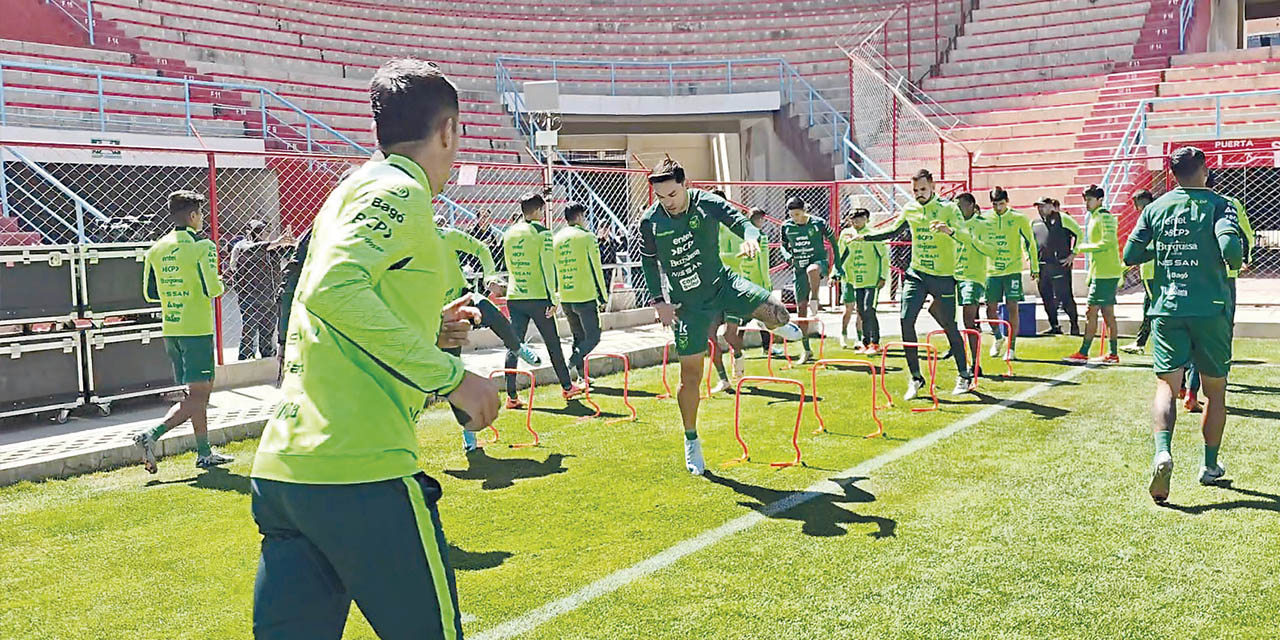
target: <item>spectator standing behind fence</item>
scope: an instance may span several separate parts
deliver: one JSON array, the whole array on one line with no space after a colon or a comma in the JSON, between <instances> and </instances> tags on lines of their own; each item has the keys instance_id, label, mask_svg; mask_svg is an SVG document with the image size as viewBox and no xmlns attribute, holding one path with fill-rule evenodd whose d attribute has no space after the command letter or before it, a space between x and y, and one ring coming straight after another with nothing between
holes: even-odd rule
<instances>
[{"instance_id":1,"label":"spectator standing behind fence","mask_svg":"<svg viewBox=\"0 0 1280 640\"><path fill-rule=\"evenodd\" d=\"M242 320L242 331L238 354L238 360L249 360L255 357L274 358L276 353L275 335L277 314L277 294L281 279L280 255L283 251L280 237L269 241L264 240L266 225L262 221L254 220L249 223L246 238L233 246L229 263L229 273L233 289L236 293Z\"/></svg>"},{"instance_id":2,"label":"spectator standing behind fence","mask_svg":"<svg viewBox=\"0 0 1280 640\"><path fill-rule=\"evenodd\" d=\"M493 219L492 210L482 209L471 231L471 235L487 246L494 260L496 271L506 271L502 235L495 231L491 223ZM467 254L462 256L464 260L463 266L474 272L480 272L482 266L476 257Z\"/></svg>"},{"instance_id":3,"label":"spectator standing behind fence","mask_svg":"<svg viewBox=\"0 0 1280 640\"><path fill-rule=\"evenodd\" d=\"M623 240L613 237L613 226L610 221L602 220L599 227L598 243L603 267L603 275L606 292L612 291L612 282L618 261L618 255L624 251Z\"/></svg>"}]
</instances>

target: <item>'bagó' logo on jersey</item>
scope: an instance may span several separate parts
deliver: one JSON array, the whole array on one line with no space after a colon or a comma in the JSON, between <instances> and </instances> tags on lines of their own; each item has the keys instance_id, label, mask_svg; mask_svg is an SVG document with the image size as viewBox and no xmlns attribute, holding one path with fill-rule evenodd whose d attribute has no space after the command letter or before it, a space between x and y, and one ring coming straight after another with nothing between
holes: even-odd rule
<instances>
[{"instance_id":1,"label":"'bag\u00f3' logo on jersey","mask_svg":"<svg viewBox=\"0 0 1280 640\"><path fill-rule=\"evenodd\" d=\"M392 220L398 223L404 223L404 215L395 208L381 198L375 197L371 204L371 207L379 209L384 212L387 213Z\"/></svg>"}]
</instances>

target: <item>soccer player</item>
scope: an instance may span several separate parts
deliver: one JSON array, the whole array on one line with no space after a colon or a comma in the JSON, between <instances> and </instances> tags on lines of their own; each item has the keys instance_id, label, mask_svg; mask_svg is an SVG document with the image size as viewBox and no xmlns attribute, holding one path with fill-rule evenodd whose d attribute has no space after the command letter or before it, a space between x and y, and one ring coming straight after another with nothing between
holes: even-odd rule
<instances>
[{"instance_id":1,"label":"soccer player","mask_svg":"<svg viewBox=\"0 0 1280 640\"><path fill-rule=\"evenodd\" d=\"M916 322L927 297L932 297L937 304L936 318L946 333L958 375L953 395L968 393L973 384L961 338L955 322L956 281L955 277L956 241L967 237L969 233L961 213L954 203L941 201L936 195L932 174L923 168L913 176L912 185L915 202L906 206L893 223L882 233L860 235L861 239L875 241L889 240L907 226L911 232L911 263L904 275L900 315L903 341L917 342ZM904 351L911 378L904 400L914 399L925 384L920 368L917 349L909 348Z\"/></svg>"},{"instance_id":2,"label":"soccer player","mask_svg":"<svg viewBox=\"0 0 1280 640\"><path fill-rule=\"evenodd\" d=\"M437 507L442 487L419 468L416 419L432 397L445 397L474 431L490 424L499 412L498 391L491 381L464 370L461 360L441 350L462 345L477 311L463 307L464 298L445 306L446 277L455 260L434 228L432 198L445 187L459 144L457 91L434 64L404 58L384 64L372 77L370 93L378 143L385 158L368 162L336 187L319 210L291 315L282 403L266 426L254 462L251 484L252 512L263 537L254 595L254 633L257 640L339 638L354 599L378 637L451 639L463 636L455 583Z\"/></svg>"},{"instance_id":3,"label":"soccer player","mask_svg":"<svg viewBox=\"0 0 1280 640\"><path fill-rule=\"evenodd\" d=\"M739 269L738 274L772 294L773 284L770 269L770 248L764 228L767 214L763 209L755 208L750 210L750 222L760 233L759 249L754 258L738 258ZM725 337L734 356L733 362L735 379L741 379L745 374L744 332L740 329L751 318L726 313L725 320ZM762 338L760 346L763 354L768 356L770 348L769 340ZM780 345L775 347L775 356L782 356Z\"/></svg>"},{"instance_id":4,"label":"soccer player","mask_svg":"<svg viewBox=\"0 0 1280 640\"><path fill-rule=\"evenodd\" d=\"M575 377L583 374L585 357L598 345L601 335L599 315L607 303L608 298L597 237L585 228L586 206L576 202L566 204L564 215L567 226L556 234L553 239L559 293L574 340L573 352L568 360Z\"/></svg>"},{"instance_id":5,"label":"soccer player","mask_svg":"<svg viewBox=\"0 0 1280 640\"><path fill-rule=\"evenodd\" d=\"M988 192L992 206L992 215L985 218L990 240L996 251L989 259L989 271L985 289L988 319L997 319L999 302L1004 301L1011 329L1006 354L1007 359L1015 359L1015 342L1019 327L1019 304L1024 298L1022 279L1024 252L1033 278L1038 279L1040 263L1037 244L1028 218L1008 207L1009 196L1006 190L998 186ZM990 357L999 357L1001 350L1001 330L997 327L992 327L995 335L990 353Z\"/></svg>"},{"instance_id":6,"label":"soccer player","mask_svg":"<svg viewBox=\"0 0 1280 640\"><path fill-rule=\"evenodd\" d=\"M515 335L523 340L531 320L542 337L565 400L570 400L584 393L584 388L572 382L565 360L555 319L557 309L555 263L552 234L542 222L546 204L542 194L528 192L520 198L523 220L508 228L503 238L504 253L510 276L507 303ZM506 374L507 409L523 408L523 404L516 395L515 375ZM508 350L504 367L511 369L516 366L517 355L515 351Z\"/></svg>"},{"instance_id":7,"label":"soccer player","mask_svg":"<svg viewBox=\"0 0 1280 640\"><path fill-rule=\"evenodd\" d=\"M1199 478L1200 484L1214 484L1225 475L1225 467L1218 458L1226 416L1225 396L1232 349L1228 269L1238 269L1242 263L1243 248L1232 205L1205 186L1208 174L1202 150L1187 146L1174 151L1169 165L1179 186L1144 208L1124 248L1124 262L1131 266L1154 260L1152 318L1153 366L1157 379L1153 410L1155 452L1148 492L1157 504L1168 500L1173 466L1171 440L1176 418L1176 395L1182 384L1183 369L1193 362L1200 372L1207 402L1202 421L1204 456Z\"/></svg>"},{"instance_id":8,"label":"soccer player","mask_svg":"<svg viewBox=\"0 0 1280 640\"><path fill-rule=\"evenodd\" d=\"M873 242L857 239L858 235L864 231L870 218L870 211L864 208L855 208L851 215L850 226L842 231L837 242L837 253L841 271L845 278L842 285L842 301L845 305L840 340L842 348L847 348L848 325L855 310L859 319L859 347L855 348L856 353L872 355L879 353L880 332L876 309L878 295L889 276L889 252L882 242Z\"/></svg>"},{"instance_id":9,"label":"soccer player","mask_svg":"<svg viewBox=\"0 0 1280 640\"><path fill-rule=\"evenodd\" d=\"M1040 266L1037 284L1050 327L1042 336L1063 335L1058 319L1059 306L1065 312L1070 323L1070 335L1080 335L1077 310L1072 288L1073 268L1077 245L1083 237L1083 232L1072 216L1062 214L1058 200L1046 197L1036 203L1039 219L1032 222L1031 227L1037 243Z\"/></svg>"},{"instance_id":10,"label":"soccer player","mask_svg":"<svg viewBox=\"0 0 1280 640\"><path fill-rule=\"evenodd\" d=\"M820 305L819 284L832 272L824 239L834 255L838 255L838 240L834 232L823 218L809 214L807 203L798 197L791 197L787 204L789 219L782 225L782 248L793 268L794 274L797 313L803 317L815 318ZM808 332L805 331L803 341L804 355L799 359L798 365L813 357ZM843 278L839 264L836 265L836 277Z\"/></svg>"},{"instance_id":11,"label":"soccer player","mask_svg":"<svg viewBox=\"0 0 1280 640\"><path fill-rule=\"evenodd\" d=\"M1153 300L1152 280L1154 276L1154 261L1146 261L1139 266L1140 276L1144 289L1143 312L1143 318L1135 338L1135 342L1121 347L1122 351L1132 354L1140 354L1145 351L1145 347L1150 335L1151 324L1150 307ZM1154 197L1150 191L1143 189L1133 195L1132 201L1136 211L1140 215L1147 205L1154 201Z\"/></svg>"},{"instance_id":12,"label":"soccer player","mask_svg":"<svg viewBox=\"0 0 1280 640\"><path fill-rule=\"evenodd\" d=\"M677 395L684 428L686 469L694 475L704 474L705 466L697 431L697 410L700 402L699 385L703 371L703 354L709 327L718 313L742 317L754 317L779 336L792 341L800 339L802 334L782 305L770 299L769 292L726 268L720 261L718 236L721 225L742 238L741 253L748 259L755 258L759 251L759 230L724 200L705 191L687 188L685 172L680 164L668 157L653 169L649 177L657 202L643 214L639 225L640 249L645 286L655 305L659 319L666 326L674 326L675 341L681 367L681 385ZM670 291L669 298L664 294L660 269L665 273Z\"/></svg>"},{"instance_id":13,"label":"soccer player","mask_svg":"<svg viewBox=\"0 0 1280 640\"><path fill-rule=\"evenodd\" d=\"M145 300L163 305L162 328L166 351L172 363L177 384L187 386L188 396L169 410L161 424L133 435L133 442L142 449L145 469L154 475L158 471L155 446L161 436L190 419L195 434L197 455L195 463L200 469L230 463L232 458L212 451L207 437L207 408L214 382L214 321L211 300L222 295L225 290L217 272L217 251L212 241L196 236L203 228L205 196L192 191L174 191L168 198L169 217L175 228L155 243L145 254L142 285Z\"/></svg>"},{"instance_id":14,"label":"soccer player","mask_svg":"<svg viewBox=\"0 0 1280 640\"><path fill-rule=\"evenodd\" d=\"M985 284L991 281L988 268L991 259L999 253L992 239L995 233L992 217L982 216L973 194L965 192L956 197L956 202L970 233L957 238L957 253L955 275L957 283L957 297L962 310L962 319L966 329L978 330L977 322L981 304L985 297ZM970 354L974 356L976 369L978 336L969 336Z\"/></svg>"},{"instance_id":15,"label":"soccer player","mask_svg":"<svg viewBox=\"0 0 1280 640\"><path fill-rule=\"evenodd\" d=\"M1068 363L1089 363L1088 354L1097 329L1100 311L1109 333L1109 353L1098 361L1104 364L1119 364L1118 340L1114 309L1117 288L1124 269L1119 257L1117 218L1103 207L1104 191L1096 185L1089 185L1082 194L1089 213L1085 233L1085 242L1077 245L1077 249L1089 256L1088 282L1089 288L1085 333L1079 350L1065 358Z\"/></svg>"}]
</instances>

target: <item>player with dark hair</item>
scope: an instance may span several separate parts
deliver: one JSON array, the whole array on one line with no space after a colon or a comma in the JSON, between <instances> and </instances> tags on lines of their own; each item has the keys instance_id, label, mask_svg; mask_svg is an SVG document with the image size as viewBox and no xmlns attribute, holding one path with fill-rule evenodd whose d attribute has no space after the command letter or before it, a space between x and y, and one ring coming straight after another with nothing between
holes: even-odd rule
<instances>
[{"instance_id":1,"label":"player with dark hair","mask_svg":"<svg viewBox=\"0 0 1280 640\"><path fill-rule=\"evenodd\" d=\"M1059 307L1068 316L1071 335L1080 335L1077 309L1072 288L1072 278L1076 249L1084 235L1082 230L1071 215L1064 215L1057 200L1047 197L1036 202L1039 218L1031 223L1032 232L1036 240L1040 264L1038 286L1050 327L1042 336L1063 335L1058 319Z\"/></svg>"},{"instance_id":2,"label":"player with dark hair","mask_svg":"<svg viewBox=\"0 0 1280 640\"><path fill-rule=\"evenodd\" d=\"M334 188L319 211L291 312L281 404L266 425L255 458L250 486L253 515L263 536L254 597L253 630L257 640L339 638L354 600L379 637L453 639L463 636L455 583L437 507L441 486L420 469L416 422L424 406L434 397L445 397L467 429L478 430L492 423L500 408L494 384L464 369L461 360L443 350L464 345L476 309L464 307L465 297L446 305L445 290L456 260L434 228L432 198L443 191L458 150L458 91L433 63L402 58L384 64L371 78L370 96L378 143L384 158L368 162Z\"/></svg>"},{"instance_id":3,"label":"player with dark hair","mask_svg":"<svg viewBox=\"0 0 1280 640\"><path fill-rule=\"evenodd\" d=\"M1089 256L1088 280L1089 284L1088 305L1086 312L1086 324L1082 344L1079 350L1065 358L1068 363L1089 363L1088 354L1098 326L1098 316L1100 311L1109 335L1109 353L1098 361L1103 364L1119 364L1117 326L1114 313L1116 293L1124 268L1120 261L1118 239L1118 223L1116 217L1103 207L1104 191L1096 185L1091 185L1082 192L1088 213L1084 242L1077 245L1077 249Z\"/></svg>"},{"instance_id":4,"label":"player with dark hair","mask_svg":"<svg viewBox=\"0 0 1280 640\"><path fill-rule=\"evenodd\" d=\"M857 314L858 347L854 349L856 353L871 355L879 354L880 329L876 311L877 297L889 276L889 254L883 243L860 240L856 237L865 229L870 219L870 211L864 208L855 208L851 214L849 226L842 231L837 240L838 260L844 278L842 286L842 301L845 306L840 337L841 348L847 348L848 327L853 314Z\"/></svg>"},{"instance_id":5,"label":"player with dark hair","mask_svg":"<svg viewBox=\"0 0 1280 640\"><path fill-rule=\"evenodd\" d=\"M1037 244L1028 217L1008 207L1009 196L1006 190L998 186L990 190L989 196L992 206L991 214L983 217L986 235L995 251L988 260L988 274L984 296L987 306L987 318L998 319L998 308L1001 301L1005 304L1011 329L1005 358L1015 359L1015 341L1020 327L1019 306L1024 298L1023 287L1023 267L1024 251L1033 278L1038 280L1040 264ZM993 329L995 336L990 353L990 357L999 357L1001 350L1000 328L996 325Z\"/></svg>"},{"instance_id":6,"label":"player with dark hair","mask_svg":"<svg viewBox=\"0 0 1280 640\"><path fill-rule=\"evenodd\" d=\"M1201 373L1206 402L1202 424L1204 458L1199 477L1200 484L1215 484L1225 475L1225 466L1218 458L1226 417L1225 393L1232 354L1231 297L1226 271L1241 267L1244 252L1234 206L1206 187L1208 172L1203 151L1185 146L1174 152L1169 163L1179 186L1145 207L1124 248L1124 263L1132 266L1154 261L1152 317L1153 367L1158 379L1152 408L1155 446L1149 493L1157 504L1168 500L1173 469L1171 442L1176 419L1176 396L1183 383L1184 368L1193 363Z\"/></svg>"},{"instance_id":7,"label":"player with dark hair","mask_svg":"<svg viewBox=\"0 0 1280 640\"><path fill-rule=\"evenodd\" d=\"M598 241L595 235L586 228L586 206L576 202L570 202L565 206L564 215L567 226L554 235L553 242L558 289L574 342L569 364L575 377L583 374L585 357L598 345L601 335L599 314L608 302L608 291L605 284Z\"/></svg>"},{"instance_id":8,"label":"player with dark hair","mask_svg":"<svg viewBox=\"0 0 1280 640\"><path fill-rule=\"evenodd\" d=\"M657 202L644 213L639 224L641 264L647 291L654 300L659 319L665 326L674 326L676 348L680 359L681 381L678 398L684 428L686 469L698 476L706 471L697 430L697 410L700 402L699 385L702 375L708 330L717 314L755 318L788 341L800 340L802 333L783 306L770 299L768 291L725 267L718 256L721 226L743 238L740 253L749 260L758 255L760 231L724 200L706 191L688 188L683 167L669 157L655 167L648 178ZM668 291L664 291L662 275L666 277Z\"/></svg>"},{"instance_id":9,"label":"player with dark hair","mask_svg":"<svg viewBox=\"0 0 1280 640\"><path fill-rule=\"evenodd\" d=\"M166 351L172 363L177 384L187 386L187 397L169 410L161 424L133 435L133 442L142 449L146 471L153 474L158 472L155 447L162 435L190 419L195 434L197 455L196 467L207 468L232 462L232 458L212 451L207 437L207 408L213 385L215 369L214 320L211 300L222 295L224 287L218 275L216 248L211 240L196 236L203 228L205 197L198 193L184 190L171 193L168 199L169 217L175 228L155 243L145 254L143 291L146 301L162 304L162 330Z\"/></svg>"},{"instance_id":10,"label":"player with dark hair","mask_svg":"<svg viewBox=\"0 0 1280 640\"><path fill-rule=\"evenodd\" d=\"M905 274L900 315L903 341L916 343L918 336L915 324L928 296L937 302L936 318L946 333L958 373L953 395L961 395L970 391L973 382L961 336L955 322L957 240L962 242L969 237L968 225L955 203L942 201L936 196L934 179L929 171L922 169L913 176L912 185L915 202L906 206L893 223L880 233L858 235L860 239L875 241L888 240L909 226L911 233L911 265ZM921 374L918 353L914 347L905 350L911 380L903 399L915 399L926 382Z\"/></svg>"},{"instance_id":11,"label":"player with dark hair","mask_svg":"<svg viewBox=\"0 0 1280 640\"><path fill-rule=\"evenodd\" d=\"M822 280L831 274L831 264L825 244L830 246L833 255L838 255L838 239L825 219L809 213L807 202L798 197L791 197L787 203L788 218L782 226L782 247L785 260L791 263L794 274L797 313L802 317L815 318L819 307L819 286ZM799 361L800 365L813 357L807 330L803 339L804 354ZM844 278L838 259L835 270L836 278Z\"/></svg>"},{"instance_id":12,"label":"player with dark hair","mask_svg":"<svg viewBox=\"0 0 1280 640\"><path fill-rule=\"evenodd\" d=\"M975 197L966 191L957 196L956 203L968 227L969 234L957 238L956 278L958 303L961 307L963 324L966 329L978 330L977 322L981 304L986 297L986 285L994 280L989 276L989 265L992 258L998 254L998 249L994 242L995 224L992 217L982 215ZM978 336L969 336L970 354L974 356L976 369L977 363Z\"/></svg>"},{"instance_id":13,"label":"player with dark hair","mask_svg":"<svg viewBox=\"0 0 1280 640\"><path fill-rule=\"evenodd\" d=\"M1135 342L1121 347L1122 351L1132 354L1139 354L1144 353L1146 344L1150 336L1151 321L1150 307L1153 300L1152 281L1154 277L1154 261L1148 261L1139 265L1140 276L1144 289L1143 312L1143 319L1135 337ZM1143 189L1133 194L1132 200L1135 209L1140 216L1147 205L1154 201L1154 197L1149 190Z\"/></svg>"}]
</instances>

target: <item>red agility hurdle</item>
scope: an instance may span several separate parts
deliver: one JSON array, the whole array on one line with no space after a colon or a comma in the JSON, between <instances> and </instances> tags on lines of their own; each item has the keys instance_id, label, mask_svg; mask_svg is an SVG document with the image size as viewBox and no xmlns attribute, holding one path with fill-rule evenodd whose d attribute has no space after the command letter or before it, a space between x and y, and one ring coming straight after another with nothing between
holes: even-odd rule
<instances>
[{"instance_id":1,"label":"red agility hurdle","mask_svg":"<svg viewBox=\"0 0 1280 640\"><path fill-rule=\"evenodd\" d=\"M969 360L972 364L974 374L970 389L976 391L978 388L978 381L981 371L982 336L980 330L964 328L959 330L966 353L969 354ZM926 337L926 342L932 343L933 337L937 335L945 335L946 331L942 329L936 329L928 333ZM976 347L971 351L969 341L965 338L973 335L976 339Z\"/></svg>"},{"instance_id":2,"label":"red agility hurdle","mask_svg":"<svg viewBox=\"0 0 1280 640\"><path fill-rule=\"evenodd\" d=\"M663 348L662 373L662 382L665 392L655 397L660 400L670 399L673 395L668 382L667 373L669 363L670 347L674 346L674 342L668 341ZM699 395L703 399L711 398L711 368L714 368L714 362L709 362L706 374L706 395ZM709 354L714 361L716 351L715 342L708 338Z\"/></svg>"},{"instance_id":3,"label":"red agility hurdle","mask_svg":"<svg viewBox=\"0 0 1280 640\"><path fill-rule=\"evenodd\" d=\"M787 462L778 462L770 463L770 467L779 468L794 466L801 463L801 450L798 444L799 429L803 418L803 410L806 393L803 383L795 379L760 376L745 376L739 380L736 387L735 402L735 437L743 450L743 455L739 458L726 462L721 466L728 466L749 461L749 448L741 436L740 425L740 409L742 390L743 385L748 382L755 382L794 385L800 389L800 399L792 439L795 456L794 460Z\"/></svg>"},{"instance_id":4,"label":"red agility hurdle","mask_svg":"<svg viewBox=\"0 0 1280 640\"><path fill-rule=\"evenodd\" d=\"M529 378L529 390L526 409L526 428L533 438L533 442L510 444L511 448L520 448L535 447L540 444L539 434L532 428L532 415L534 403L534 394L536 386L535 378L532 372L518 369L507 369L503 368L490 372L488 376L490 380L499 375L508 375L525 376ZM493 424L486 427L491 430L493 435L492 439L481 443L480 446L487 446L497 442L500 434Z\"/></svg>"},{"instance_id":5,"label":"red agility hurdle","mask_svg":"<svg viewBox=\"0 0 1280 640\"><path fill-rule=\"evenodd\" d=\"M871 375L871 415L877 426L876 431L863 437L870 438L879 436L884 434L883 424L878 416L877 397L877 372L874 364L868 360L858 359L820 359L811 366L811 388L814 414L820 426L812 433L816 434L826 432L825 423L819 409L818 388L818 370L829 365L854 366L865 366Z\"/></svg>"},{"instance_id":6,"label":"red agility hurdle","mask_svg":"<svg viewBox=\"0 0 1280 640\"><path fill-rule=\"evenodd\" d=\"M1003 327L1006 337L1012 336L1012 332L1011 325L1008 321L1000 319L978 319L977 324L980 328L984 325L991 325L994 331L996 327ZM1003 358L1006 365L1007 370L1004 376L1006 377L1014 375L1011 360L1012 343L1007 340L1005 354Z\"/></svg>"},{"instance_id":7,"label":"red agility hurdle","mask_svg":"<svg viewBox=\"0 0 1280 640\"><path fill-rule=\"evenodd\" d=\"M818 316L812 317L796 317L791 319L799 326L802 323L817 323L818 327L818 333L819 349L818 358L822 359L825 355L824 349L827 336L824 323ZM779 337L782 341L784 353L787 363L784 368L792 368L793 364L787 348L787 339ZM802 329L805 335L808 333L807 329Z\"/></svg>"},{"instance_id":8,"label":"red agility hurdle","mask_svg":"<svg viewBox=\"0 0 1280 640\"><path fill-rule=\"evenodd\" d=\"M629 401L629 381L630 363L628 355L613 353L587 354L584 360L584 374L585 392L584 401L596 410L594 414L580 419L584 420L601 416L601 409L591 398L590 362L594 359L615 359L622 361L624 374L623 389L623 396L624 404L630 411L630 416L605 421L607 425L622 422L629 422L637 420L637 411Z\"/></svg>"},{"instance_id":9,"label":"red agility hurdle","mask_svg":"<svg viewBox=\"0 0 1280 640\"><path fill-rule=\"evenodd\" d=\"M936 374L938 359L938 349L933 345L928 343L910 342L890 342L882 347L881 356L881 370L880 377L881 389L885 394L888 406L893 406L892 395L888 392L886 383L887 373L887 356L889 351L895 347L907 348L926 349L928 353L930 380L929 387L934 406L927 408L911 408L912 413L936 411L939 405L936 389Z\"/></svg>"},{"instance_id":10,"label":"red agility hurdle","mask_svg":"<svg viewBox=\"0 0 1280 640\"><path fill-rule=\"evenodd\" d=\"M767 340L768 347L766 356L769 375L774 377L775 373L772 364L773 357L774 335L771 330L757 326L744 326L739 329L745 332L756 332L760 334L762 343ZM745 334L744 336L744 350L745 348ZM784 343L784 354L785 352L785 341Z\"/></svg>"}]
</instances>

